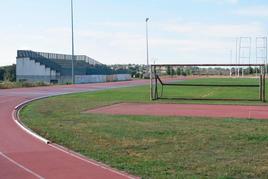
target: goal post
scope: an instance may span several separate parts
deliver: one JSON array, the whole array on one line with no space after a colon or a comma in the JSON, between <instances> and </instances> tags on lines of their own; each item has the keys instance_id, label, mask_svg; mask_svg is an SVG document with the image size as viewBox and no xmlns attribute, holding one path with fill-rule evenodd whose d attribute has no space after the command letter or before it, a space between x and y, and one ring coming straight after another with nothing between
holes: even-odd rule
<instances>
[{"instance_id":1,"label":"goal post","mask_svg":"<svg viewBox=\"0 0 268 179\"><path fill-rule=\"evenodd\" d=\"M194 100L238 100L255 101L259 101L266 102L265 88L266 72L265 68L265 64L155 64L150 66L150 94L151 100L166 99ZM242 69L243 72L246 68L251 69L255 69L259 73L259 77L253 77L260 80L255 84L229 84L211 83L213 84L205 83L186 83L181 79L179 83L177 78L169 78L161 76L161 72L163 71L163 67L167 72L169 69L169 75L174 73L174 68L177 68L179 74L179 70L185 68L189 70L189 68L194 69L202 69L203 72L206 69L225 69L225 70L229 69L230 73L230 76L232 76L232 72L235 76L237 69ZM195 87L199 88L204 87L214 88L212 87L225 88L243 88L247 89L252 88L258 88L258 92L259 94L257 99L251 99L229 98L198 98L188 97L170 98L162 96L165 88L169 87ZM191 74L194 78L198 76L198 74ZM227 78L227 74L225 77Z\"/></svg>"}]
</instances>

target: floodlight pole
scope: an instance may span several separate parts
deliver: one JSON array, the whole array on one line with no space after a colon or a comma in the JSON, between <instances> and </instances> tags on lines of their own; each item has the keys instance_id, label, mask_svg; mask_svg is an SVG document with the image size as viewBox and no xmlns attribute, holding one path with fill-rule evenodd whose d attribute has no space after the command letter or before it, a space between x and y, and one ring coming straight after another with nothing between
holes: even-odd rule
<instances>
[{"instance_id":1,"label":"floodlight pole","mask_svg":"<svg viewBox=\"0 0 268 179\"><path fill-rule=\"evenodd\" d=\"M231 49L230 51L230 63L232 64L233 55L233 51ZM232 67L230 67L230 77L232 77Z\"/></svg>"},{"instance_id":2,"label":"floodlight pole","mask_svg":"<svg viewBox=\"0 0 268 179\"><path fill-rule=\"evenodd\" d=\"M239 64L238 61L238 38L236 38L236 62L234 63ZM239 67L237 66L235 70L236 72L235 73L235 77L237 72L237 77L239 77Z\"/></svg>"},{"instance_id":3,"label":"floodlight pole","mask_svg":"<svg viewBox=\"0 0 268 179\"><path fill-rule=\"evenodd\" d=\"M147 59L147 70L149 67L149 47L148 32L148 24L149 18L146 18L146 45Z\"/></svg>"},{"instance_id":4,"label":"floodlight pole","mask_svg":"<svg viewBox=\"0 0 268 179\"><path fill-rule=\"evenodd\" d=\"M73 13L74 15L73 8L73 0L71 0L71 24L72 38L72 84L75 84L74 71L74 57L75 59L74 52L74 24L73 20L74 22Z\"/></svg>"},{"instance_id":5,"label":"floodlight pole","mask_svg":"<svg viewBox=\"0 0 268 179\"><path fill-rule=\"evenodd\" d=\"M264 58L265 70L266 75L268 73L267 68L267 36L262 38L264 39Z\"/></svg>"}]
</instances>

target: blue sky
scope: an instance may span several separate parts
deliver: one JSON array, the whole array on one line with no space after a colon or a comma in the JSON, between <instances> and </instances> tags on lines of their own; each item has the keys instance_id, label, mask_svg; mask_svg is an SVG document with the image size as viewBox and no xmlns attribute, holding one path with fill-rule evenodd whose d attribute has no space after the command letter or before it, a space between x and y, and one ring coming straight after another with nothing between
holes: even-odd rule
<instances>
[{"instance_id":1,"label":"blue sky","mask_svg":"<svg viewBox=\"0 0 268 179\"><path fill-rule=\"evenodd\" d=\"M255 58L255 36L267 36L268 32L268 0L184 0L95 0L74 0L75 10L75 50L76 54L84 54L96 59L106 64L123 63L137 63L141 64L146 62L145 37L145 18L150 17L149 27L150 43L150 62L163 63L230 63L230 51L235 51L235 38L241 36L248 36L252 37L252 62L256 61ZM38 51L60 53L71 53L70 18L70 0L29 0L25 1L21 0L0 1L0 19L1 23L0 34L0 49L1 53L0 62L0 66L15 63L16 53L16 49L29 49Z\"/></svg>"}]
</instances>

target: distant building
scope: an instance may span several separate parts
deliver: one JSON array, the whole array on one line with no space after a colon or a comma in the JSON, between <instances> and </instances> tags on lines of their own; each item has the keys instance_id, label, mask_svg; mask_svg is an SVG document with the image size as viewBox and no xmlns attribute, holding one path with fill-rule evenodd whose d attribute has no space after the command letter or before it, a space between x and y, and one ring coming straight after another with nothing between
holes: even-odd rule
<instances>
[{"instance_id":1,"label":"distant building","mask_svg":"<svg viewBox=\"0 0 268 179\"><path fill-rule=\"evenodd\" d=\"M17 81L43 82L50 83L72 83L72 56L70 55L49 53L37 52L26 50L18 50L17 54L16 77ZM104 82L109 81L117 81L130 80L130 76L126 70L121 70L119 71L110 69L110 68L91 58L83 55L75 55L74 66L75 82L78 83Z\"/></svg>"}]
</instances>

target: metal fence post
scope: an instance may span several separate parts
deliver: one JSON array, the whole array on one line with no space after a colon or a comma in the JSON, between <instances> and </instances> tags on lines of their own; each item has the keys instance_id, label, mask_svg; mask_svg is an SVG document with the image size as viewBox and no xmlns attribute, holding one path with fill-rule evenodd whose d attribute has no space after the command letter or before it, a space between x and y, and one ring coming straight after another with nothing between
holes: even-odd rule
<instances>
[{"instance_id":1,"label":"metal fence post","mask_svg":"<svg viewBox=\"0 0 268 179\"><path fill-rule=\"evenodd\" d=\"M263 96L262 94L263 100L264 103L266 100L265 88L266 86L265 87L266 79L266 72L265 65L262 67L264 68L263 71L263 83L262 81L263 85L263 90L262 88L263 92Z\"/></svg>"},{"instance_id":2,"label":"metal fence post","mask_svg":"<svg viewBox=\"0 0 268 179\"><path fill-rule=\"evenodd\" d=\"M154 72L155 84L154 97L155 100L159 99L158 98L158 90L157 87L158 86L157 82L158 84L156 70L156 66L154 66Z\"/></svg>"},{"instance_id":3,"label":"metal fence post","mask_svg":"<svg viewBox=\"0 0 268 179\"><path fill-rule=\"evenodd\" d=\"M260 101L264 100L263 99L263 93L262 88L263 90L263 86L262 82L263 84L262 74L261 72L259 82L259 91Z\"/></svg>"},{"instance_id":4,"label":"metal fence post","mask_svg":"<svg viewBox=\"0 0 268 179\"><path fill-rule=\"evenodd\" d=\"M150 65L150 97L152 101L153 99L153 88L152 79L153 81L152 76L153 78L152 73L152 65Z\"/></svg>"}]
</instances>

